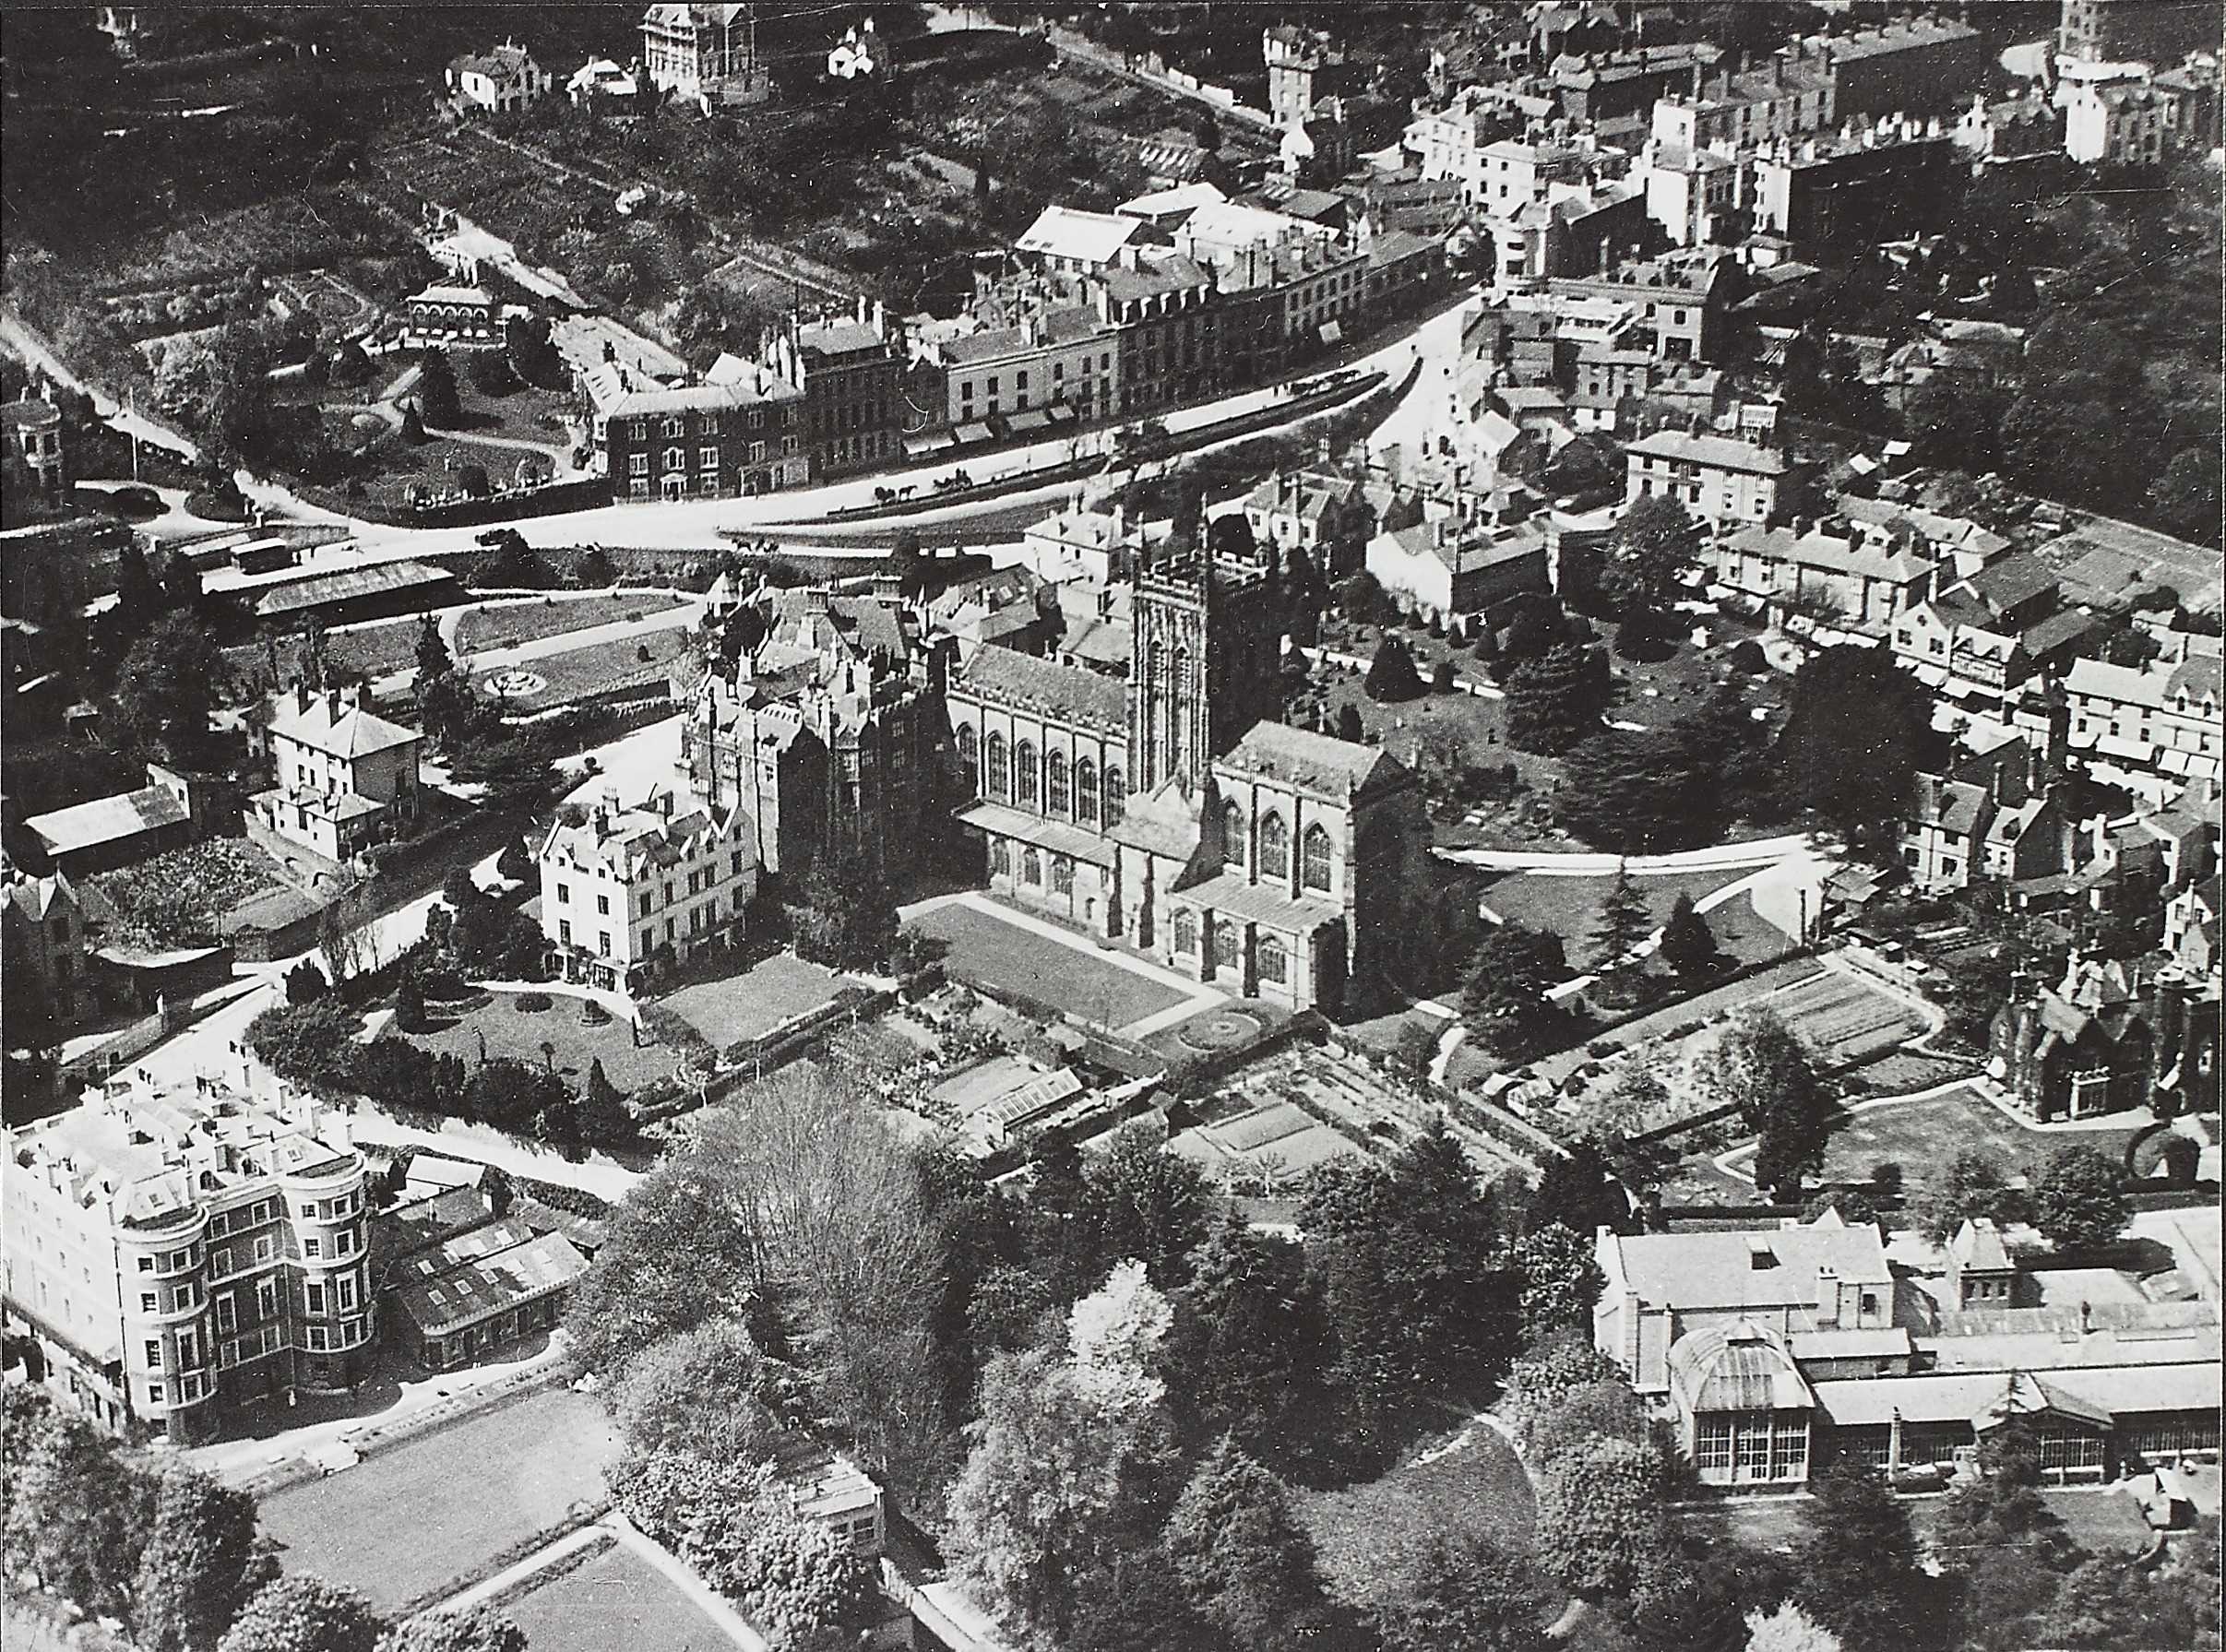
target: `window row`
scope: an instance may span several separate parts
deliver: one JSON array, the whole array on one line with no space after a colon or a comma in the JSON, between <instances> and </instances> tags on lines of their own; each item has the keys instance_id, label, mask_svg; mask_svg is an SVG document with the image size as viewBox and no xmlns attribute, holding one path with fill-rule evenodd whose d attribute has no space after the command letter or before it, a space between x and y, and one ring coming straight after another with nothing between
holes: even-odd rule
<instances>
[{"instance_id":1,"label":"window row","mask_svg":"<svg viewBox=\"0 0 2226 1652\"><path fill-rule=\"evenodd\" d=\"M1008 746L1003 734L993 731L983 743L970 725L960 724L956 740L959 764L967 786L978 795L1063 818L1110 827L1120 823L1125 793L1124 771L1108 764L1101 773L1090 758L1078 758L1070 767L1065 754L1055 750L1040 753L1034 743L1024 740Z\"/></svg>"},{"instance_id":2,"label":"window row","mask_svg":"<svg viewBox=\"0 0 2226 1652\"><path fill-rule=\"evenodd\" d=\"M1172 918L1172 946L1176 955L1199 957L1201 930L1210 929L1210 959L1216 971L1237 971L1243 964L1241 928L1235 921L1218 921L1203 925L1196 910L1178 907ZM1255 937L1252 948L1253 971L1260 982L1286 986L1291 979L1291 950L1280 935L1261 933Z\"/></svg>"},{"instance_id":3,"label":"window row","mask_svg":"<svg viewBox=\"0 0 2226 1652\"><path fill-rule=\"evenodd\" d=\"M1256 842L1248 843L1247 826L1242 807L1233 801L1223 803L1221 818L1222 854L1225 865L1243 871L1248 863L1248 846L1252 851L1252 862L1259 877L1287 880L1291 874L1291 849L1288 827L1280 814L1269 811L1260 817ZM1302 835L1300 880L1303 888L1327 894L1331 888L1333 847L1331 836L1324 826L1315 823Z\"/></svg>"}]
</instances>

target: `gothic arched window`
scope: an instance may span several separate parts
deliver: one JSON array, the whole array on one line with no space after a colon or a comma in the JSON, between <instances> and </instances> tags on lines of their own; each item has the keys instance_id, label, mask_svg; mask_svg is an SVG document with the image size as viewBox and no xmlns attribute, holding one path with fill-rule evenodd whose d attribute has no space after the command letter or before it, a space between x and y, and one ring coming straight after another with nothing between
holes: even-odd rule
<instances>
[{"instance_id":1,"label":"gothic arched window","mask_svg":"<svg viewBox=\"0 0 2226 1652\"><path fill-rule=\"evenodd\" d=\"M1197 946L1197 921L1196 914L1188 909L1177 909L1173 917L1173 947L1176 953L1187 956L1196 953Z\"/></svg>"},{"instance_id":2,"label":"gothic arched window","mask_svg":"<svg viewBox=\"0 0 2226 1652\"><path fill-rule=\"evenodd\" d=\"M1077 819L1088 824L1096 824L1099 816L1099 795L1097 768L1088 757L1077 761L1074 770L1075 811Z\"/></svg>"},{"instance_id":3,"label":"gothic arched window","mask_svg":"<svg viewBox=\"0 0 2226 1652\"><path fill-rule=\"evenodd\" d=\"M961 724L958 729L956 743L958 757L965 790L970 793L977 793L980 786L980 745L978 734L970 724Z\"/></svg>"},{"instance_id":4,"label":"gothic arched window","mask_svg":"<svg viewBox=\"0 0 2226 1652\"><path fill-rule=\"evenodd\" d=\"M1332 849L1330 836L1323 826L1316 825L1308 827L1303 836L1302 849L1302 884L1305 889L1327 892L1331 888Z\"/></svg>"},{"instance_id":5,"label":"gothic arched window","mask_svg":"<svg viewBox=\"0 0 2226 1652\"><path fill-rule=\"evenodd\" d=\"M1104 770L1102 825L1109 829L1120 824L1124 814L1125 791L1123 770L1110 766Z\"/></svg>"},{"instance_id":6,"label":"gothic arched window","mask_svg":"<svg viewBox=\"0 0 2226 1652\"><path fill-rule=\"evenodd\" d=\"M1263 816L1258 826L1256 856L1259 875L1265 878L1287 879L1290 872L1288 830L1279 814L1269 813Z\"/></svg>"},{"instance_id":7,"label":"gothic arched window","mask_svg":"<svg viewBox=\"0 0 2226 1652\"><path fill-rule=\"evenodd\" d=\"M1242 869L1246 862L1246 833L1244 818L1241 808L1234 801L1224 803L1221 813L1222 855L1225 865Z\"/></svg>"},{"instance_id":8,"label":"gothic arched window","mask_svg":"<svg viewBox=\"0 0 2226 1652\"><path fill-rule=\"evenodd\" d=\"M1063 753L1052 751L1047 754L1045 765L1045 806L1047 814L1062 818L1068 814L1069 801L1066 761Z\"/></svg>"},{"instance_id":9,"label":"gothic arched window","mask_svg":"<svg viewBox=\"0 0 2226 1652\"><path fill-rule=\"evenodd\" d=\"M1256 975L1261 981L1287 985L1289 978L1289 954L1281 940L1273 934L1261 934L1256 938L1254 950Z\"/></svg>"},{"instance_id":10,"label":"gothic arched window","mask_svg":"<svg viewBox=\"0 0 2226 1652\"><path fill-rule=\"evenodd\" d=\"M1007 796L1009 784L1007 749L1003 734L992 731L986 742L986 795L1002 801Z\"/></svg>"},{"instance_id":11,"label":"gothic arched window","mask_svg":"<svg viewBox=\"0 0 2226 1652\"><path fill-rule=\"evenodd\" d=\"M1014 801L1018 805L1030 807L1035 805L1038 796L1037 750L1030 742L1022 741L1016 745L1014 753L1015 785Z\"/></svg>"}]
</instances>

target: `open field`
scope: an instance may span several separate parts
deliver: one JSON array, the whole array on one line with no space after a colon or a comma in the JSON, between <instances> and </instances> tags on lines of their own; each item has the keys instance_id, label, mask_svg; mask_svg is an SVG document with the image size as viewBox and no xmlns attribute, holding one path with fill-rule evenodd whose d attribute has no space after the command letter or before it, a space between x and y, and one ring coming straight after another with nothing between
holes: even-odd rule
<instances>
[{"instance_id":1,"label":"open field","mask_svg":"<svg viewBox=\"0 0 2226 1652\"><path fill-rule=\"evenodd\" d=\"M613 1544L576 1567L508 1604L503 1610L522 1630L534 1652L602 1652L622 1646L635 1652L732 1652L732 1641L658 1570L624 1545Z\"/></svg>"},{"instance_id":2,"label":"open field","mask_svg":"<svg viewBox=\"0 0 2226 1652\"><path fill-rule=\"evenodd\" d=\"M678 605L677 600L661 593L644 591L611 596L553 597L545 600L507 602L473 609L460 618L457 635L461 653L474 654L616 622L631 622Z\"/></svg>"},{"instance_id":3,"label":"open field","mask_svg":"<svg viewBox=\"0 0 2226 1652\"><path fill-rule=\"evenodd\" d=\"M593 1027L581 1023L581 999L552 994L550 1009L530 1013L518 1007L518 993L495 992L488 1002L432 1032L389 1033L428 1049L458 1055L471 1066L483 1053L489 1059L510 1058L539 1065L550 1061L576 1091L583 1084L591 1063L600 1058L610 1081L623 1092L671 1073L675 1058L673 1051L654 1044L636 1049L630 1024L616 1018ZM445 1019L437 1004L428 1006L428 1017L436 1024ZM554 1045L554 1056L543 1056L543 1041Z\"/></svg>"},{"instance_id":4,"label":"open field","mask_svg":"<svg viewBox=\"0 0 2226 1652\"><path fill-rule=\"evenodd\" d=\"M1523 1466L1501 1436L1482 1422L1472 1422L1449 1441L1370 1483L1338 1491L1297 1492L1293 1500L1299 1518L1315 1539L1325 1581L1334 1594L1359 1604L1383 1600L1399 1590L1434 1541L1484 1537L1514 1554L1527 1553L1531 1548L1534 1499Z\"/></svg>"},{"instance_id":5,"label":"open field","mask_svg":"<svg viewBox=\"0 0 2226 1652\"><path fill-rule=\"evenodd\" d=\"M761 1037L784 1022L829 1002L846 982L842 976L788 953L776 953L740 973L721 980L689 984L660 999L661 1005L683 1017L719 1050Z\"/></svg>"},{"instance_id":6,"label":"open field","mask_svg":"<svg viewBox=\"0 0 2226 1652\"><path fill-rule=\"evenodd\" d=\"M1026 995L1041 1003L1055 1004L1101 1027L1116 1028L1182 1003L1185 994L1105 960L958 901L920 914L910 925L949 947L942 961L951 980Z\"/></svg>"},{"instance_id":7,"label":"open field","mask_svg":"<svg viewBox=\"0 0 2226 1652\"><path fill-rule=\"evenodd\" d=\"M616 1456L617 1440L599 1401L563 1387L528 1395L372 1456L344 1472L268 1495L260 1503L262 1528L280 1545L280 1563L292 1574L310 1573L362 1590L377 1605L390 1609L462 1575L562 1519L577 1504L604 1497L603 1468Z\"/></svg>"}]
</instances>

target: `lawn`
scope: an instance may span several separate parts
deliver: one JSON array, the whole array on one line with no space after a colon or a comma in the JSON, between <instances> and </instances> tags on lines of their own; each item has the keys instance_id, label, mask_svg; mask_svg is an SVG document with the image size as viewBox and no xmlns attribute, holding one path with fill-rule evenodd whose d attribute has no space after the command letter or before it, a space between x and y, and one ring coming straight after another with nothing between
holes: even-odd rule
<instances>
[{"instance_id":1,"label":"lawn","mask_svg":"<svg viewBox=\"0 0 2226 1652\"><path fill-rule=\"evenodd\" d=\"M377 1606L392 1609L478 1567L561 1520L577 1503L604 1497L603 1468L617 1456L617 1440L599 1401L561 1387L529 1395L368 1457L351 1469L267 1496L259 1504L262 1527L280 1545L282 1566L360 1589Z\"/></svg>"},{"instance_id":2,"label":"lawn","mask_svg":"<svg viewBox=\"0 0 2226 1652\"><path fill-rule=\"evenodd\" d=\"M1387 1599L1408 1581L1434 1540L1484 1537L1517 1554L1531 1548L1534 1499L1521 1463L1498 1433L1478 1421L1450 1440L1375 1481L1339 1491L1296 1492L1297 1514L1315 1542L1323 1576L1333 1594L1362 1604Z\"/></svg>"},{"instance_id":3,"label":"lawn","mask_svg":"<svg viewBox=\"0 0 2226 1652\"><path fill-rule=\"evenodd\" d=\"M686 650L685 627L676 626L629 639L601 643L546 656L480 678L481 689L513 711L538 710L637 687L646 694L664 683L672 663Z\"/></svg>"},{"instance_id":4,"label":"lawn","mask_svg":"<svg viewBox=\"0 0 2226 1652\"><path fill-rule=\"evenodd\" d=\"M459 404L462 417L457 428L469 433L530 442L554 448L566 448L574 445L563 416L574 405L566 394L519 385L500 395L492 395L479 388L472 374L469 352L458 351L452 356L459 379Z\"/></svg>"},{"instance_id":5,"label":"lawn","mask_svg":"<svg viewBox=\"0 0 2226 1652\"><path fill-rule=\"evenodd\" d=\"M1592 958L1591 932L1598 922L1601 903L1613 882L1613 876L1562 876L1535 873L1518 873L1488 885L1482 897L1482 903L1504 921L1561 935L1573 968L1586 968ZM1632 888L1648 905L1657 925L1666 921L1679 895L1690 896L1696 903L1713 892L1751 874L1747 870L1714 870L1631 876Z\"/></svg>"},{"instance_id":6,"label":"lawn","mask_svg":"<svg viewBox=\"0 0 2226 1652\"><path fill-rule=\"evenodd\" d=\"M503 1610L524 1633L534 1652L604 1652L624 1646L634 1652L733 1652L728 1635L654 1567L627 1548L614 1543L539 1588L509 1603Z\"/></svg>"},{"instance_id":7,"label":"lawn","mask_svg":"<svg viewBox=\"0 0 2226 1652\"><path fill-rule=\"evenodd\" d=\"M660 1000L662 1006L680 1016L720 1050L761 1037L781 1024L829 1002L846 982L842 976L789 953L776 953L734 976L686 985Z\"/></svg>"},{"instance_id":8,"label":"lawn","mask_svg":"<svg viewBox=\"0 0 2226 1652\"><path fill-rule=\"evenodd\" d=\"M601 1058L607 1077L622 1091L633 1089L672 1072L675 1052L658 1044L636 1049L629 1023L614 1018L595 1027L582 1024L580 999L551 994L551 1007L535 1013L518 1008L518 994L497 992L488 1002L434 1031L406 1034L391 1033L425 1048L455 1054L475 1065L482 1051L487 1058L512 1058L538 1065L544 1063L543 1041L554 1045L554 1066L576 1090L584 1080L591 1062ZM429 1005L429 1018L437 1024L442 1018L438 1004Z\"/></svg>"},{"instance_id":9,"label":"lawn","mask_svg":"<svg viewBox=\"0 0 2226 1652\"><path fill-rule=\"evenodd\" d=\"M2144 1547L2148 1529L2131 1499L2123 1492L2100 1488L2043 1488L2041 1494L2073 1541L2094 1551L2129 1553ZM1812 1505L1806 1498L1772 1498L1766 1500L1732 1500L1713 1507L1685 1511L1681 1516L1687 1525L1712 1531L1729 1530L1744 1541L1768 1550L1799 1542L1805 1532L1801 1513ZM1927 1536L1947 1499L1930 1496L1904 1502L1920 1539Z\"/></svg>"},{"instance_id":10,"label":"lawn","mask_svg":"<svg viewBox=\"0 0 2226 1652\"><path fill-rule=\"evenodd\" d=\"M910 926L948 945L943 962L951 979L992 990L1021 993L1041 1003L1054 1004L1100 1026L1115 1029L1182 1003L1186 994L1093 955L961 902L952 902L918 916Z\"/></svg>"},{"instance_id":11,"label":"lawn","mask_svg":"<svg viewBox=\"0 0 2226 1652\"><path fill-rule=\"evenodd\" d=\"M1970 1089L1961 1087L1923 1100L1883 1102L1852 1113L1831 1137L1822 1181L1856 1183L1867 1180L1872 1165L1885 1159L1901 1164L1911 1196L1947 1166L1957 1153L1970 1148L1990 1153L2013 1173L2069 1146L2089 1147L2116 1161L2136 1132L2134 1128L2046 1133L2023 1126Z\"/></svg>"},{"instance_id":12,"label":"lawn","mask_svg":"<svg viewBox=\"0 0 2226 1652\"><path fill-rule=\"evenodd\" d=\"M473 654L616 622L631 622L678 605L677 600L661 593L645 591L616 596L556 597L486 605L467 612L458 623L458 640L463 653Z\"/></svg>"}]
</instances>

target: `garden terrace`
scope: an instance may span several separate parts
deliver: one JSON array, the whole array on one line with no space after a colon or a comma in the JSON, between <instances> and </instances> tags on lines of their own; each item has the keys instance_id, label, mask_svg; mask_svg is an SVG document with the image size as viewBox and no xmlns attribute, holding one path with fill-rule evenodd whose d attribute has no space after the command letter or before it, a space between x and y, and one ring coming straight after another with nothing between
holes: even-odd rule
<instances>
[{"instance_id":1,"label":"garden terrace","mask_svg":"<svg viewBox=\"0 0 2226 1652\"><path fill-rule=\"evenodd\" d=\"M586 1000L562 994L505 992L476 993L454 1005L428 1002L426 1029L405 1031L388 1024L383 1036L403 1038L423 1048L458 1056L470 1068L482 1059L510 1059L555 1071L575 1094L582 1090L591 1064L601 1059L607 1077L620 1091L631 1091L672 1073L677 1052L650 1040L637 1046L631 1022L613 1016L592 1022L585 1017ZM528 1009L520 1001L545 1000L545 1009Z\"/></svg>"}]
</instances>

